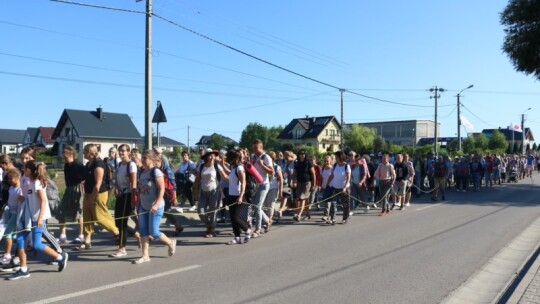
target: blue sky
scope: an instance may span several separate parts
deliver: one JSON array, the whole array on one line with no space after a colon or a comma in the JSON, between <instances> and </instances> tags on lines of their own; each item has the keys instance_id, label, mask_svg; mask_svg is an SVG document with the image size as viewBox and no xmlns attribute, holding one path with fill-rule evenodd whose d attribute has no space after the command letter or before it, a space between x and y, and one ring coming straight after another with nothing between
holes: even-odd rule
<instances>
[{"instance_id":1,"label":"blue sky","mask_svg":"<svg viewBox=\"0 0 540 304\"><path fill-rule=\"evenodd\" d=\"M340 93L335 87L376 98L372 99L345 92L344 97L344 119L345 123L419 119L434 119L434 101L427 90L435 85L446 89L439 100L440 136L455 136L457 131L456 93L473 83L475 88L464 91L462 113L479 132L484 128L506 127L512 122L519 122L521 115L528 107L526 124L538 136L540 107L533 104L540 98L540 85L534 78L515 71L506 55L501 50L504 34L498 16L508 2L503 0L475 1L458 0L452 1L362 1L354 0L330 1L310 0L286 1L154 0L154 13L201 34L256 57L318 81L312 81L273 67L154 17L153 22L153 111L157 100L162 101L169 122L160 125L160 134L188 144L188 125L191 146L202 136L217 132L239 141L243 129L252 121L267 126L286 125L295 117L334 115L340 120ZM140 132L144 133L144 15L40 0L27 1L4 1L0 16L0 82L0 101L4 108L0 128L24 129L28 127L55 126L64 108L93 110L101 104L106 112L129 113ZM81 0L80 2L144 12L145 2L125 1Z\"/></svg>"}]
</instances>

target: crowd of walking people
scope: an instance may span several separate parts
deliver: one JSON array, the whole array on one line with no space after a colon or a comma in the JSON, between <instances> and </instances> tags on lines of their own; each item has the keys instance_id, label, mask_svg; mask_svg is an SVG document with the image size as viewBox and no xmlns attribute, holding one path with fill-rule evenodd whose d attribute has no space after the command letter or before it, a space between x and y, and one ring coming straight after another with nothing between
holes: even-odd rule
<instances>
[{"instance_id":1,"label":"crowd of walking people","mask_svg":"<svg viewBox=\"0 0 540 304\"><path fill-rule=\"evenodd\" d=\"M2 171L0 235L4 236L5 252L0 260L0 271L13 271L8 280L30 277L26 252L30 250L46 253L61 273L66 267L70 256L62 247L68 243L66 226L76 228L75 249L81 253L91 248L95 225L111 233L118 248L108 256L114 258L127 257L127 237L133 237L140 249L140 256L132 260L133 265L150 262L150 241L158 241L166 245L168 257L175 255L178 236L185 230L173 211L188 205L185 212L196 212L205 228L201 237L212 238L219 234L218 223L226 224L228 218L233 234L227 245L244 244L270 231L272 226L287 217L296 222L311 220L313 210L322 211L322 221L328 226L336 225L339 209L342 215L341 223L346 224L357 211L377 210L379 216L387 216L392 210L408 208L413 198L430 195L432 201L445 200L450 187L457 192L477 191L532 176L535 170L540 171L540 158L534 155L498 155L490 153L451 158L443 155L435 156L431 153L413 156L397 153L358 154L349 149L324 155L321 161L301 148L296 154L291 151L266 151L262 141L254 140L250 151L241 148L226 150L201 149L198 162L192 161L188 152L183 151L176 170L159 148L141 152L125 144L110 149L107 158L101 159L98 145L88 143L83 150L84 163L80 161L74 148L68 145L63 149L65 190L59 203L53 203L55 184L48 176L45 164L36 160L35 151L28 147L22 150L19 163L7 155L0 155L0 167ZM47 222L53 215L58 221L58 239L47 230ZM163 216L174 228L174 233L169 237L160 230ZM109 210L109 201L115 196L114 216Z\"/></svg>"}]
</instances>

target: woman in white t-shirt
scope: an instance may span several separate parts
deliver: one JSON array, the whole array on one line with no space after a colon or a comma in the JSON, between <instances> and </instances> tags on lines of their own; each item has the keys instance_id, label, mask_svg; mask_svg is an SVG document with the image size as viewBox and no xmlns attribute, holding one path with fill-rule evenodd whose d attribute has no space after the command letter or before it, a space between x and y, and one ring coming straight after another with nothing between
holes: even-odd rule
<instances>
[{"instance_id":1,"label":"woman in white t-shirt","mask_svg":"<svg viewBox=\"0 0 540 304\"><path fill-rule=\"evenodd\" d=\"M248 205L244 203L244 199L246 180L245 170L242 164L243 153L238 150L231 150L226 153L226 157L227 161L230 165L229 182L229 187L224 200L225 205L228 206L234 235L233 239L227 243L228 245L241 244L241 232L244 231L245 233L244 243L250 240L251 234L251 230L248 225L247 218L243 215L247 213Z\"/></svg>"},{"instance_id":2,"label":"woman in white t-shirt","mask_svg":"<svg viewBox=\"0 0 540 304\"><path fill-rule=\"evenodd\" d=\"M203 236L209 238L216 236L216 211L219 206L219 194L220 190L219 185L221 178L225 179L229 178L225 174L222 166L215 161L220 152L216 150L208 151L201 158L205 161L200 167L198 172L196 181L198 181L200 186L199 189L198 213L201 220L206 225L206 231Z\"/></svg>"},{"instance_id":3,"label":"woman in white t-shirt","mask_svg":"<svg viewBox=\"0 0 540 304\"><path fill-rule=\"evenodd\" d=\"M331 204L330 213L330 218L326 223L333 225L335 224L335 216L337 212L337 208L336 203L340 203L342 205L343 213L343 218L342 223L346 225L349 215L349 203L348 198L351 174L351 169L350 165L346 163L346 157L344 151L338 151L334 153L336 160L336 164L334 164L333 169L328 182L333 190L334 199Z\"/></svg>"},{"instance_id":4,"label":"woman in white t-shirt","mask_svg":"<svg viewBox=\"0 0 540 304\"><path fill-rule=\"evenodd\" d=\"M118 245L119 247L117 251L109 256L116 258L126 256L127 254L125 249L126 245L128 230L128 220L136 204L137 178L137 165L131 159L130 147L126 144L121 144L118 149L120 160L117 164L115 181L116 179L116 193L115 216L115 224L119 231ZM138 233L134 236L140 241Z\"/></svg>"},{"instance_id":5,"label":"woman in white t-shirt","mask_svg":"<svg viewBox=\"0 0 540 304\"><path fill-rule=\"evenodd\" d=\"M321 169L321 190L323 194L322 196L323 210L323 215L322 220L326 222L329 218L329 210L331 206L331 202L329 202L329 199L332 195L332 188L329 184L329 179L332 173L333 169L333 161L331 155L326 155L323 160L324 163Z\"/></svg>"}]
</instances>

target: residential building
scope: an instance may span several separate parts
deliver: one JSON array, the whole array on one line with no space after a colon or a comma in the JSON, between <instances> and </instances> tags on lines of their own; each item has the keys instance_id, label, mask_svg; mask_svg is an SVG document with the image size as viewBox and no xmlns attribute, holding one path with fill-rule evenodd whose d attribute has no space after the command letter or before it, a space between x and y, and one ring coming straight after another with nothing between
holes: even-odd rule
<instances>
[{"instance_id":1,"label":"residential building","mask_svg":"<svg viewBox=\"0 0 540 304\"><path fill-rule=\"evenodd\" d=\"M511 144L516 141L520 146L524 138L524 147L531 143L535 141L534 136L530 128L525 128L525 132L520 132L514 131L508 128L503 128L499 127L498 129L483 129L482 132L489 139L494 131L497 130L503 134L508 142Z\"/></svg>"},{"instance_id":2,"label":"residential building","mask_svg":"<svg viewBox=\"0 0 540 304\"><path fill-rule=\"evenodd\" d=\"M186 145L182 143L165 136L160 136L160 145L166 153L167 152L172 152L174 149L174 147L182 147L180 148L186 147ZM145 138L144 135L138 143L138 146L144 146L145 142ZM156 136L154 136L153 139L153 145L157 145L158 140Z\"/></svg>"},{"instance_id":3,"label":"residential building","mask_svg":"<svg viewBox=\"0 0 540 304\"><path fill-rule=\"evenodd\" d=\"M342 133L340 124L334 116L325 116L319 117L296 118L291 121L278 136L282 143L292 145L294 149L296 149L302 146L310 146L315 148L319 153L332 152L338 151L340 148L341 137Z\"/></svg>"},{"instance_id":4,"label":"residential building","mask_svg":"<svg viewBox=\"0 0 540 304\"><path fill-rule=\"evenodd\" d=\"M117 147L121 144L127 144L132 147L136 147L137 143L141 140L141 136L128 114L104 112L101 106L94 111L65 109L62 114L52 135L58 145L58 156L60 160L64 146L70 145L74 147L79 154L79 158L82 159L82 151L84 146L90 143L97 144L100 151L100 157L104 158L108 156L108 150L112 147Z\"/></svg>"},{"instance_id":5,"label":"residential building","mask_svg":"<svg viewBox=\"0 0 540 304\"><path fill-rule=\"evenodd\" d=\"M239 143L228 137L222 135L220 134L214 133L211 135L203 135L197 143L195 143L195 146L204 149L208 148L211 141L213 137L219 136L221 141L222 141L228 145L237 146L240 144ZM211 148L218 148L220 149L225 147L209 147Z\"/></svg>"},{"instance_id":6,"label":"residential building","mask_svg":"<svg viewBox=\"0 0 540 304\"><path fill-rule=\"evenodd\" d=\"M411 146L418 145L422 138L434 138L434 128L435 124L434 121L428 120L405 120L403 121L387 121L381 122L359 123L357 124L361 126L374 129L377 135L379 135L387 142L398 145ZM440 123L438 123L437 133L440 134ZM351 128L352 124L347 124L346 127Z\"/></svg>"},{"instance_id":7,"label":"residential building","mask_svg":"<svg viewBox=\"0 0 540 304\"><path fill-rule=\"evenodd\" d=\"M23 139L25 135L27 130L5 129L0 129L0 153L5 154L14 154L18 155L22 149L23 143Z\"/></svg>"},{"instance_id":8,"label":"residential building","mask_svg":"<svg viewBox=\"0 0 540 304\"><path fill-rule=\"evenodd\" d=\"M41 148L51 149L54 145L56 141L52 138L52 135L55 129L56 128L50 127L38 127L33 141L33 145L37 147L43 147Z\"/></svg>"},{"instance_id":9,"label":"residential building","mask_svg":"<svg viewBox=\"0 0 540 304\"><path fill-rule=\"evenodd\" d=\"M32 127L27 128L27 129L23 138L23 148L30 147L34 145L34 139L35 139L38 128Z\"/></svg>"}]
</instances>

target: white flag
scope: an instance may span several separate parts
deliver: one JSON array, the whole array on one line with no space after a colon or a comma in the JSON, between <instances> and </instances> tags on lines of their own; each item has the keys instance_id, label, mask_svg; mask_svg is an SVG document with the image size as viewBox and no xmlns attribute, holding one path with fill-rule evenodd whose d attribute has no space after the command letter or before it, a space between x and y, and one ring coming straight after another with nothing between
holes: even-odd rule
<instances>
[{"instance_id":1,"label":"white flag","mask_svg":"<svg viewBox=\"0 0 540 304\"><path fill-rule=\"evenodd\" d=\"M515 123L512 123L509 127L509 129L514 131L517 132L522 132L522 130L520 125Z\"/></svg>"},{"instance_id":2,"label":"white flag","mask_svg":"<svg viewBox=\"0 0 540 304\"><path fill-rule=\"evenodd\" d=\"M471 122L467 120L464 116L460 114L460 117L461 123L466 129L471 131L474 130L474 127Z\"/></svg>"}]
</instances>

